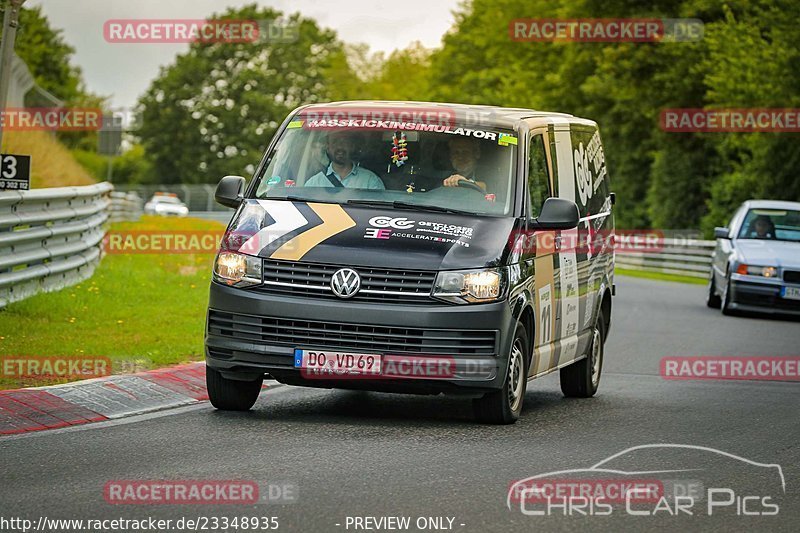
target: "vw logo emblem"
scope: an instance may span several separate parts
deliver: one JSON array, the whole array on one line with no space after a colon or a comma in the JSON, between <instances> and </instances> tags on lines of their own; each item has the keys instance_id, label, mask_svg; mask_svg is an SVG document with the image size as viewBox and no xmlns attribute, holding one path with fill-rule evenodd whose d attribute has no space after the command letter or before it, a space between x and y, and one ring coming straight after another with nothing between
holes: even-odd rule
<instances>
[{"instance_id":1,"label":"vw logo emblem","mask_svg":"<svg viewBox=\"0 0 800 533\"><path fill-rule=\"evenodd\" d=\"M331 280L330 286L335 295L341 298L351 298L359 291L361 283L361 279L359 275L355 270L348 268L342 268L334 273Z\"/></svg>"}]
</instances>

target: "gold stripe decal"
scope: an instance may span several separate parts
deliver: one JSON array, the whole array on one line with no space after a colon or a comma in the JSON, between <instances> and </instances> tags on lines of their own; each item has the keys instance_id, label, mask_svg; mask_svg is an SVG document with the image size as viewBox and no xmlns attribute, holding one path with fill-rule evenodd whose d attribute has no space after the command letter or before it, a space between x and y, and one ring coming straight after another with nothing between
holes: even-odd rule
<instances>
[{"instance_id":1,"label":"gold stripe decal","mask_svg":"<svg viewBox=\"0 0 800 533\"><path fill-rule=\"evenodd\" d=\"M355 226L355 221L337 204L310 203L306 204L322 219L322 223L298 235L285 243L270 256L273 259L298 260L319 244L329 238Z\"/></svg>"}]
</instances>

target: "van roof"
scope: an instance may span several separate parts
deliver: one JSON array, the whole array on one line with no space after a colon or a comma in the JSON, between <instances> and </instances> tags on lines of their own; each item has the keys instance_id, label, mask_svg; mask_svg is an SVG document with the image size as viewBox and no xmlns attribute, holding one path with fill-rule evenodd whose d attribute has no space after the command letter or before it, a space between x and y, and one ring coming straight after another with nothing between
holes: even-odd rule
<instances>
[{"instance_id":1,"label":"van roof","mask_svg":"<svg viewBox=\"0 0 800 533\"><path fill-rule=\"evenodd\" d=\"M479 117L487 119L489 124L509 127L514 125L521 120L531 118L559 118L577 122L584 122L584 120L569 114L563 113L541 111L524 108L512 108L496 106L433 102L360 100L354 101L341 101L308 105L303 107L302 111L336 108L344 110L348 109L369 110L392 109L390 110L405 109L412 110L422 108L428 110L440 108L455 113L456 119L473 119Z\"/></svg>"}]
</instances>

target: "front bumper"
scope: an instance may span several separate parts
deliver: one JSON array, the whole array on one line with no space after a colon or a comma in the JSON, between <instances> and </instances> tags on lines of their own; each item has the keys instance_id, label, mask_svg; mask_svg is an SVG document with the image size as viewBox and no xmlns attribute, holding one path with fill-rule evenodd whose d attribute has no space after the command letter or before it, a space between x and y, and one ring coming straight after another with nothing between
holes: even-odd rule
<instances>
[{"instance_id":1,"label":"front bumper","mask_svg":"<svg viewBox=\"0 0 800 533\"><path fill-rule=\"evenodd\" d=\"M207 365L220 371L229 379L252 379L266 375L288 384L316 387L357 389L394 392L429 393L481 393L502 388L515 319L507 302L471 305L431 305L419 306L387 302L374 303L295 297L263 293L256 290L235 288L212 282L206 324L205 349ZM420 361L448 361L452 372L431 376L423 372L368 379L362 376L338 376L332 379L318 375L313 376L294 367L294 349L321 350L389 355L410 361L408 368L421 366Z\"/></svg>"},{"instance_id":2,"label":"front bumper","mask_svg":"<svg viewBox=\"0 0 800 533\"><path fill-rule=\"evenodd\" d=\"M730 309L735 310L774 314L783 314L800 316L800 300L788 299L781 297L781 287L785 284L778 279L767 282L754 280L754 276L745 276L734 273L731 277L730 294Z\"/></svg>"}]
</instances>

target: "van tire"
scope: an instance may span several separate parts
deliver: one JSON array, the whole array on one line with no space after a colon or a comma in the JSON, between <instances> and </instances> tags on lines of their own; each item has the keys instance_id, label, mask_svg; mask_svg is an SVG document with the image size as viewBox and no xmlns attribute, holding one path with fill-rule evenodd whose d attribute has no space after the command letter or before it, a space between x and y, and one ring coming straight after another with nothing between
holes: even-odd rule
<instances>
[{"instance_id":1,"label":"van tire","mask_svg":"<svg viewBox=\"0 0 800 533\"><path fill-rule=\"evenodd\" d=\"M561 369L560 374L560 383L562 392L566 397L585 398L594 396L599 386L604 354L605 332L605 321L602 310L600 310L593 329L592 338L586 357ZM596 379L593 375L596 370Z\"/></svg>"},{"instance_id":2,"label":"van tire","mask_svg":"<svg viewBox=\"0 0 800 533\"><path fill-rule=\"evenodd\" d=\"M474 415L479 422L489 424L512 424L517 421L522 410L524 397L526 391L529 362L529 343L527 331L523 325L518 322L508 358L505 381L501 389L486 394L482 397L473 400Z\"/></svg>"},{"instance_id":3,"label":"van tire","mask_svg":"<svg viewBox=\"0 0 800 533\"><path fill-rule=\"evenodd\" d=\"M715 284L715 275L712 268L711 276L708 283L707 306L714 309L720 309L722 301L719 295L717 294Z\"/></svg>"},{"instance_id":4,"label":"van tire","mask_svg":"<svg viewBox=\"0 0 800 533\"><path fill-rule=\"evenodd\" d=\"M255 404L261 389L263 383L263 379L259 379L254 381L242 381L226 379L220 372L210 367L206 366L206 381L210 402L216 408L221 410L236 411L247 411Z\"/></svg>"}]
</instances>

